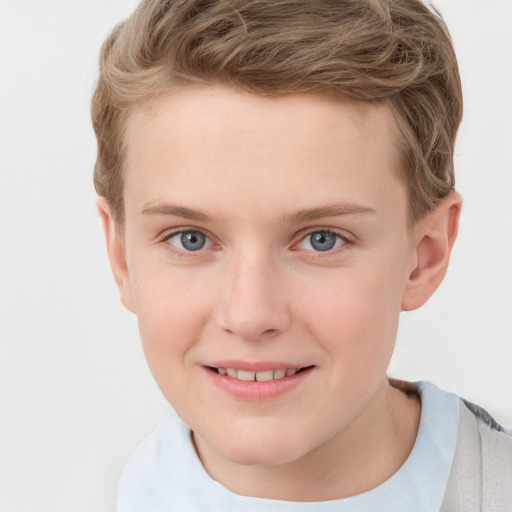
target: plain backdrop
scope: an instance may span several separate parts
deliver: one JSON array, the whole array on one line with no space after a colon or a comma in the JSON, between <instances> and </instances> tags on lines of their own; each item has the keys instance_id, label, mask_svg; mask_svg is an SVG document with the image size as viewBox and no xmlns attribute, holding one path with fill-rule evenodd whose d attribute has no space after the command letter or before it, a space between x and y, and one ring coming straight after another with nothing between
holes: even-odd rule
<instances>
[{"instance_id":1,"label":"plain backdrop","mask_svg":"<svg viewBox=\"0 0 512 512\"><path fill-rule=\"evenodd\" d=\"M169 408L150 376L142 354L135 318L122 308L109 268L91 182L96 146L89 119L89 103L96 75L98 50L108 31L134 8L136 0L0 0L0 512L113 512L116 483L122 466L129 453ZM465 96L465 115L456 150L457 187L465 199L460 234L446 280L430 302L418 312L403 314L396 352L389 371L392 376L412 380L430 380L485 407L506 426L512 427L512 2L508 0L441 0L437 2L450 26L459 58Z\"/></svg>"}]
</instances>

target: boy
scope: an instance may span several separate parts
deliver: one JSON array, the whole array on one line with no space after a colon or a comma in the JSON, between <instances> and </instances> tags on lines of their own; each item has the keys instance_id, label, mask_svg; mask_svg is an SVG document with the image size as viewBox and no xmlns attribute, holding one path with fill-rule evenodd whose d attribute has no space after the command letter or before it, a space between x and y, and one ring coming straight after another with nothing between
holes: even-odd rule
<instances>
[{"instance_id":1,"label":"boy","mask_svg":"<svg viewBox=\"0 0 512 512\"><path fill-rule=\"evenodd\" d=\"M454 188L453 147L462 112L460 80L449 35L441 18L417 0L272 0L144 0L130 18L116 28L104 45L92 116L99 144L95 180L112 269L124 305L137 315L146 358L158 384L174 410L135 452L122 473L118 498L118 511L211 510L408 510L505 510L512 505L512 439L481 409L427 383L413 384L389 380L385 374L395 343L399 311L416 309L425 303L443 279L457 231L461 200Z\"/></svg>"}]
</instances>

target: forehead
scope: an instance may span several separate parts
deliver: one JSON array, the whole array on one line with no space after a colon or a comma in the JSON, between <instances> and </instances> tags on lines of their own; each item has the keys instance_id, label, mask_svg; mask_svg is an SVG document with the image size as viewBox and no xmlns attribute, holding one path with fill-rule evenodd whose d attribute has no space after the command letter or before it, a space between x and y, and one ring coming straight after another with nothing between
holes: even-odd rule
<instances>
[{"instance_id":1,"label":"forehead","mask_svg":"<svg viewBox=\"0 0 512 512\"><path fill-rule=\"evenodd\" d=\"M151 201L165 201L171 196L181 195L180 200L193 200L211 208L225 207L224 194L231 194L230 205L248 209L248 200L256 209L281 205L283 209L306 208L312 203L346 202L375 203L391 193L404 197L404 188L400 177L395 125L391 112L385 104L363 104L347 99L335 99L319 95L301 94L278 97L263 97L229 89L208 87L181 89L152 100L133 111L127 120L126 145L125 203L139 209Z\"/></svg>"}]
</instances>

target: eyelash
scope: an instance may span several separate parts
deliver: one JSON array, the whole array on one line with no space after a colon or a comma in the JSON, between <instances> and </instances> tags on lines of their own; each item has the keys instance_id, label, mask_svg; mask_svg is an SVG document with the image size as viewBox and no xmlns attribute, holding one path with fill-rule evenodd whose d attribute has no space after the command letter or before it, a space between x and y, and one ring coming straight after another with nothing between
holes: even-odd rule
<instances>
[{"instance_id":1,"label":"eyelash","mask_svg":"<svg viewBox=\"0 0 512 512\"><path fill-rule=\"evenodd\" d=\"M201 230L196 228L190 228L188 229L182 229L168 233L163 236L160 241L162 243L178 257L194 257L196 252L197 253L203 252L201 248L196 251L189 251L177 248L172 244L170 242L171 239L181 234L188 233L198 233L205 237L212 245L213 243L211 237Z\"/></svg>"},{"instance_id":2,"label":"eyelash","mask_svg":"<svg viewBox=\"0 0 512 512\"><path fill-rule=\"evenodd\" d=\"M311 238L315 234L334 235L335 239L335 244L339 244L324 251L318 250L305 250L313 257L319 258L332 256L348 249L355 241L345 234L344 234L332 229L326 229L318 229L309 230L300 240L295 246L301 244ZM312 241L308 242L312 245ZM294 250L301 250L299 248Z\"/></svg>"},{"instance_id":3,"label":"eyelash","mask_svg":"<svg viewBox=\"0 0 512 512\"><path fill-rule=\"evenodd\" d=\"M306 250L313 255L318 258L329 256L345 250L353 244L354 240L346 235L332 229L322 228L316 228L307 231L294 246L297 246L316 233L322 233L328 235L334 235L337 239L336 243L339 241L343 242L336 247L324 251ZM160 242L165 244L167 248L180 258L185 257L195 257L204 251L202 247L196 251L184 250L178 248L169 242L172 238L185 233L198 233L205 237L212 245L213 243L210 236L200 229L194 228L182 229L165 234L161 239ZM298 250L302 249L293 249Z\"/></svg>"}]
</instances>

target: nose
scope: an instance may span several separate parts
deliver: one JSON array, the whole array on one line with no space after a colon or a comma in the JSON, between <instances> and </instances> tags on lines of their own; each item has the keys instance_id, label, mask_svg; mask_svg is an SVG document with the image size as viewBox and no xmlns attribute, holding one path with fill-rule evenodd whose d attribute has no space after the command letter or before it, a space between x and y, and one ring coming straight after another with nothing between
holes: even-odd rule
<instances>
[{"instance_id":1,"label":"nose","mask_svg":"<svg viewBox=\"0 0 512 512\"><path fill-rule=\"evenodd\" d=\"M291 320L289 307L287 303L285 290L282 284L282 275L270 256L262 257L239 255L225 271L226 279L223 280L217 319L218 326L225 331L242 339L252 341L273 338L284 332L289 328Z\"/></svg>"}]
</instances>

